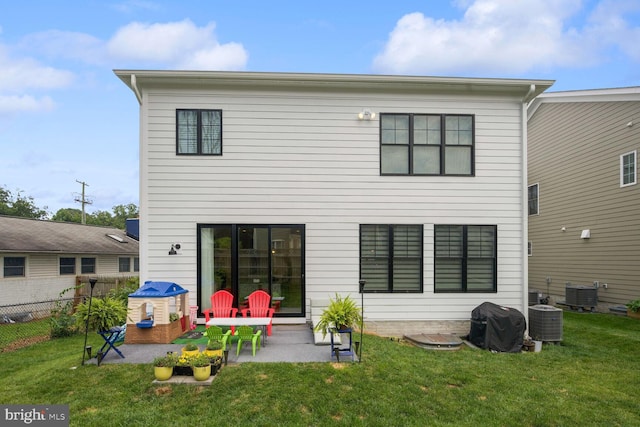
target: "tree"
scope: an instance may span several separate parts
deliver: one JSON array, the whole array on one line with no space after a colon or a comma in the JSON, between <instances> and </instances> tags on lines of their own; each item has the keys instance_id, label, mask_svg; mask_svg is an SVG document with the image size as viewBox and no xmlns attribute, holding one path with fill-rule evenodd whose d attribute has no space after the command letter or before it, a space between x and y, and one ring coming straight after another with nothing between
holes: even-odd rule
<instances>
[{"instance_id":1,"label":"tree","mask_svg":"<svg viewBox=\"0 0 640 427\"><path fill-rule=\"evenodd\" d=\"M40 208L35 205L33 198L24 196L22 191L17 190L15 195L10 191L4 187L0 187L0 214L5 215L28 218L35 219L47 219L48 216L47 207Z\"/></svg>"},{"instance_id":2,"label":"tree","mask_svg":"<svg viewBox=\"0 0 640 427\"><path fill-rule=\"evenodd\" d=\"M82 219L82 214L81 210L72 208L64 208L58 210L52 218L52 221L81 223Z\"/></svg>"}]
</instances>

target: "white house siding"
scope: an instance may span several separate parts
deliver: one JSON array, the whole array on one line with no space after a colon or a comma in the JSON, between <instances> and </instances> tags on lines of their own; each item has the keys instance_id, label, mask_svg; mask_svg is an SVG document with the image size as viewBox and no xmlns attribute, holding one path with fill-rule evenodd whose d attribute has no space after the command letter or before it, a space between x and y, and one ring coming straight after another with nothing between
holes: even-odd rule
<instances>
[{"instance_id":1,"label":"white house siding","mask_svg":"<svg viewBox=\"0 0 640 427\"><path fill-rule=\"evenodd\" d=\"M191 304L196 304L197 260L196 224L305 224L306 241L306 306L309 319L309 299L326 299L336 292L352 294L359 302L359 224L424 224L424 292L407 294L365 294L365 315L368 321L417 321L468 320L472 309L487 300L523 310L525 282L523 228L523 123L521 98L379 93L296 91L193 90L143 89L141 116L141 274L144 280L171 280L191 291ZM475 114L475 177L379 176L379 115L393 112ZM433 290L433 224L496 224L498 229L498 293L435 294ZM179 108L223 109L223 155L218 157L176 156L175 110ZM358 121L357 113L367 107L378 114L374 121ZM179 256L167 256L172 243L180 243Z\"/></svg>"}]
</instances>

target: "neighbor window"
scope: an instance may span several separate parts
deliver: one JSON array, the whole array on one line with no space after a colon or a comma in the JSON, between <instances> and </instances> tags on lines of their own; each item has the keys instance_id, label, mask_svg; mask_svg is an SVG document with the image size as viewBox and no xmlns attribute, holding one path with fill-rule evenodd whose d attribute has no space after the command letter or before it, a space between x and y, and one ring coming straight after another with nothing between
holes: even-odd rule
<instances>
[{"instance_id":1,"label":"neighbor window","mask_svg":"<svg viewBox=\"0 0 640 427\"><path fill-rule=\"evenodd\" d=\"M435 292L496 292L497 288L497 227L493 225L435 225Z\"/></svg>"},{"instance_id":2,"label":"neighbor window","mask_svg":"<svg viewBox=\"0 0 640 427\"><path fill-rule=\"evenodd\" d=\"M134 257L134 272L139 272L139 257Z\"/></svg>"},{"instance_id":3,"label":"neighbor window","mask_svg":"<svg viewBox=\"0 0 640 427\"><path fill-rule=\"evenodd\" d=\"M96 272L96 258L81 258L81 274L95 274Z\"/></svg>"},{"instance_id":4,"label":"neighbor window","mask_svg":"<svg viewBox=\"0 0 640 427\"><path fill-rule=\"evenodd\" d=\"M186 110L178 109L176 112L176 124L177 154L182 155L222 155L222 110Z\"/></svg>"},{"instance_id":5,"label":"neighbor window","mask_svg":"<svg viewBox=\"0 0 640 427\"><path fill-rule=\"evenodd\" d=\"M76 270L76 258L72 257L61 257L59 261L59 267L60 275L71 275L75 274Z\"/></svg>"},{"instance_id":6,"label":"neighbor window","mask_svg":"<svg viewBox=\"0 0 640 427\"><path fill-rule=\"evenodd\" d=\"M4 257L4 277L25 277L25 257Z\"/></svg>"},{"instance_id":7,"label":"neighbor window","mask_svg":"<svg viewBox=\"0 0 640 427\"><path fill-rule=\"evenodd\" d=\"M533 184L528 187L528 215L535 215L539 214L539 184Z\"/></svg>"},{"instance_id":8,"label":"neighbor window","mask_svg":"<svg viewBox=\"0 0 640 427\"><path fill-rule=\"evenodd\" d=\"M423 287L423 229L422 225L360 225L360 278L366 281L365 292L421 292Z\"/></svg>"},{"instance_id":9,"label":"neighbor window","mask_svg":"<svg viewBox=\"0 0 640 427\"><path fill-rule=\"evenodd\" d=\"M131 268L131 262L129 257L120 257L118 258L119 266L119 272L130 272Z\"/></svg>"},{"instance_id":10,"label":"neighbor window","mask_svg":"<svg viewBox=\"0 0 640 427\"><path fill-rule=\"evenodd\" d=\"M620 186L622 187L636 184L637 179L636 178L636 163L637 151L631 151L633 152L626 153L620 156Z\"/></svg>"},{"instance_id":11,"label":"neighbor window","mask_svg":"<svg viewBox=\"0 0 640 427\"><path fill-rule=\"evenodd\" d=\"M474 174L474 116L470 115L401 114L381 114L380 127L380 141L381 175L453 175L470 176Z\"/></svg>"}]
</instances>

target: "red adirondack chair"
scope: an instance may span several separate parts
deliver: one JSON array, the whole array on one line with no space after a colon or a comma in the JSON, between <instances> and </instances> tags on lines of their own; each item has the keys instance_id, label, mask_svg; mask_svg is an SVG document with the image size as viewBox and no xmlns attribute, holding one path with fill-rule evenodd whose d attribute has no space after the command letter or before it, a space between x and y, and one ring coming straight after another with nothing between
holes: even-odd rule
<instances>
[{"instance_id":1,"label":"red adirondack chair","mask_svg":"<svg viewBox=\"0 0 640 427\"><path fill-rule=\"evenodd\" d=\"M242 316L247 318L250 313L250 317L267 317L272 318L275 310L271 306L271 296L266 292L262 290L256 290L248 296L248 308L241 310ZM267 336L271 336L272 326L272 321L267 326Z\"/></svg>"},{"instance_id":2,"label":"red adirondack chair","mask_svg":"<svg viewBox=\"0 0 640 427\"><path fill-rule=\"evenodd\" d=\"M205 322L209 321L211 317L218 318L235 318L237 315L238 309L233 307L233 303L234 295L225 290L220 290L211 295L211 308L203 310L203 314L205 315ZM231 326L232 335L235 331L235 326Z\"/></svg>"}]
</instances>

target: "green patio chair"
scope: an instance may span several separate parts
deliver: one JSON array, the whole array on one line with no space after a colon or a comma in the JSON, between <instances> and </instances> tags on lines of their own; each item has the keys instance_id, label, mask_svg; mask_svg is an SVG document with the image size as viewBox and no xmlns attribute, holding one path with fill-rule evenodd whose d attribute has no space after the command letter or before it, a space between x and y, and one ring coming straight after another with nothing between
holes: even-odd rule
<instances>
[{"instance_id":1,"label":"green patio chair","mask_svg":"<svg viewBox=\"0 0 640 427\"><path fill-rule=\"evenodd\" d=\"M256 350L256 345L259 350L260 346L260 339L262 331L261 329L254 333L253 327L247 326L237 326L234 335L238 338L237 345L237 356L240 353L242 344L245 341L251 341L252 345L252 350L253 356L255 356Z\"/></svg>"},{"instance_id":2,"label":"green patio chair","mask_svg":"<svg viewBox=\"0 0 640 427\"><path fill-rule=\"evenodd\" d=\"M222 351L224 352L229 341L231 337L231 330L227 330L227 331L223 333L222 328L214 325L209 327L205 330L205 334L209 341L218 341L222 343Z\"/></svg>"}]
</instances>

